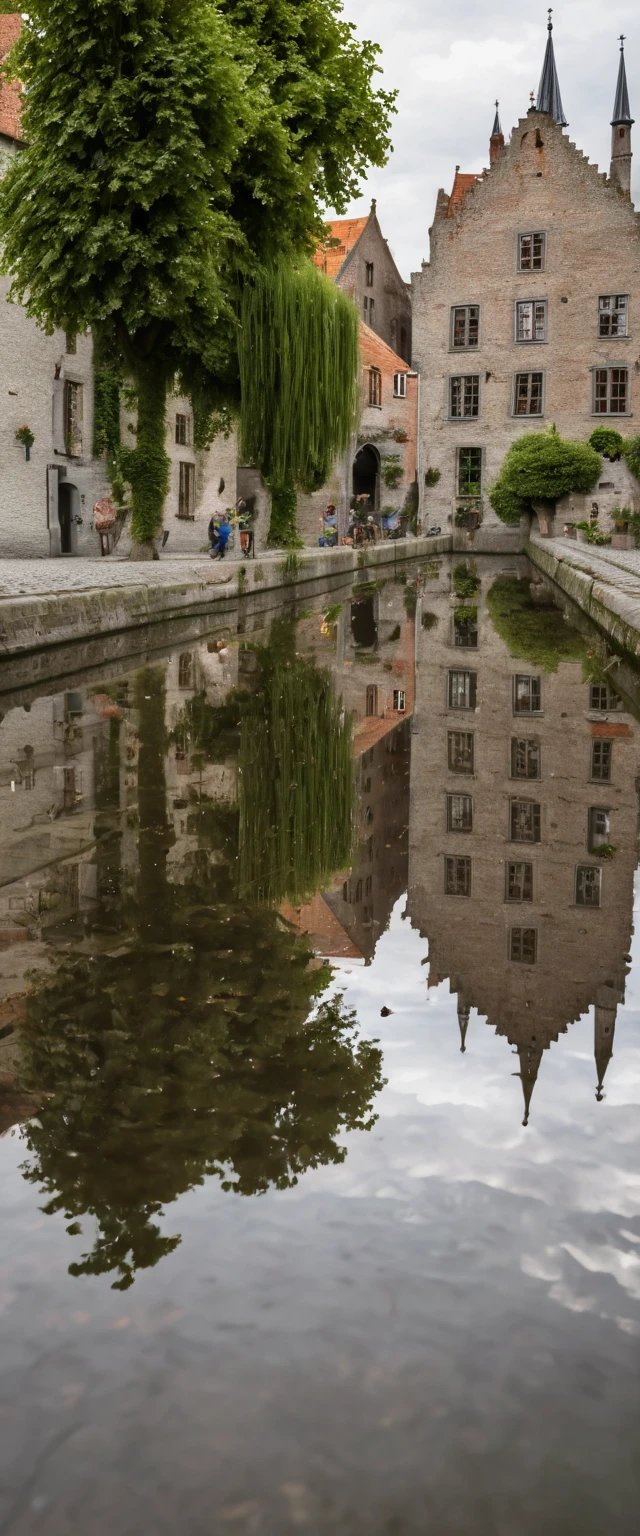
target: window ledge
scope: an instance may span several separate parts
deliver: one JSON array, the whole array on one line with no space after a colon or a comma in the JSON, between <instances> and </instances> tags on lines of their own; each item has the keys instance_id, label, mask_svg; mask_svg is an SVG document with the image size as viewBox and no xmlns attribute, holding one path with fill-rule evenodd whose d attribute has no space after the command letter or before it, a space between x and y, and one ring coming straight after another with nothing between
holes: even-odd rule
<instances>
[{"instance_id":1,"label":"window ledge","mask_svg":"<svg viewBox=\"0 0 640 1536\"><path fill-rule=\"evenodd\" d=\"M599 412L592 411L591 414L592 419L597 420L601 420L611 418L613 417L619 419L628 419L633 416L633 412L629 411L619 412L615 411Z\"/></svg>"}]
</instances>

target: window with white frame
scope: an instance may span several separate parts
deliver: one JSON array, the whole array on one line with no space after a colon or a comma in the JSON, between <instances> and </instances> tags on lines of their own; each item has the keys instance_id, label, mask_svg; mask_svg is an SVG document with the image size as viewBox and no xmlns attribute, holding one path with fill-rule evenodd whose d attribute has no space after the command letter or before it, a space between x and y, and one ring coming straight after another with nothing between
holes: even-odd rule
<instances>
[{"instance_id":1,"label":"window with white frame","mask_svg":"<svg viewBox=\"0 0 640 1536\"><path fill-rule=\"evenodd\" d=\"M475 672L456 670L449 671L448 678L448 703L450 709L475 709L477 693L477 676Z\"/></svg>"},{"instance_id":2,"label":"window with white frame","mask_svg":"<svg viewBox=\"0 0 640 1536\"><path fill-rule=\"evenodd\" d=\"M455 306L451 312L451 346L455 349L477 348L479 343L479 318L480 310L478 305Z\"/></svg>"},{"instance_id":3,"label":"window with white frame","mask_svg":"<svg viewBox=\"0 0 640 1536\"><path fill-rule=\"evenodd\" d=\"M464 857L445 857L445 893L450 895L467 897L471 896L471 858L463 856Z\"/></svg>"},{"instance_id":4,"label":"window with white frame","mask_svg":"<svg viewBox=\"0 0 640 1536\"><path fill-rule=\"evenodd\" d=\"M382 377L380 371L375 368L369 368L369 395L368 402L370 406L380 406L382 402Z\"/></svg>"},{"instance_id":5,"label":"window with white frame","mask_svg":"<svg viewBox=\"0 0 640 1536\"><path fill-rule=\"evenodd\" d=\"M518 902L533 901L533 865L528 862L507 862L506 871L505 900L512 902Z\"/></svg>"},{"instance_id":6,"label":"window with white frame","mask_svg":"<svg viewBox=\"0 0 640 1536\"><path fill-rule=\"evenodd\" d=\"M447 832L470 832L473 828L473 805L471 796L462 794L448 794L446 798L447 806Z\"/></svg>"},{"instance_id":7,"label":"window with white frame","mask_svg":"<svg viewBox=\"0 0 640 1536\"><path fill-rule=\"evenodd\" d=\"M624 367L606 367L593 369L593 415L628 415L629 390L628 385L628 369Z\"/></svg>"},{"instance_id":8,"label":"window with white frame","mask_svg":"<svg viewBox=\"0 0 640 1536\"><path fill-rule=\"evenodd\" d=\"M397 398L405 398L407 394L407 373L399 372L394 374L394 396Z\"/></svg>"},{"instance_id":9,"label":"window with white frame","mask_svg":"<svg viewBox=\"0 0 640 1536\"><path fill-rule=\"evenodd\" d=\"M541 712L541 686L539 677L522 674L515 674L513 681L513 712L517 714L528 714Z\"/></svg>"},{"instance_id":10,"label":"window with white frame","mask_svg":"<svg viewBox=\"0 0 640 1536\"><path fill-rule=\"evenodd\" d=\"M601 869L596 866L578 866L576 870L576 880L575 899L577 905L599 907L601 895Z\"/></svg>"},{"instance_id":11,"label":"window with white frame","mask_svg":"<svg viewBox=\"0 0 640 1536\"><path fill-rule=\"evenodd\" d=\"M405 690L397 689L393 691L393 707L394 711L405 712L406 708L406 695Z\"/></svg>"},{"instance_id":12,"label":"window with white frame","mask_svg":"<svg viewBox=\"0 0 640 1536\"><path fill-rule=\"evenodd\" d=\"M470 375L466 376L451 376L449 382L449 414L452 419L477 418L479 414L479 375Z\"/></svg>"},{"instance_id":13,"label":"window with white frame","mask_svg":"<svg viewBox=\"0 0 640 1536\"><path fill-rule=\"evenodd\" d=\"M538 343L545 342L547 338L547 300L526 300L517 302L515 308L515 340L520 343Z\"/></svg>"},{"instance_id":14,"label":"window with white frame","mask_svg":"<svg viewBox=\"0 0 640 1536\"><path fill-rule=\"evenodd\" d=\"M543 386L544 376L542 371L524 373L518 373L514 376L513 415L518 416L541 416L543 412Z\"/></svg>"},{"instance_id":15,"label":"window with white frame","mask_svg":"<svg viewBox=\"0 0 640 1536\"><path fill-rule=\"evenodd\" d=\"M539 271L544 270L546 249L546 237L544 232L529 232L518 235L518 271Z\"/></svg>"},{"instance_id":16,"label":"window with white frame","mask_svg":"<svg viewBox=\"0 0 640 1536\"><path fill-rule=\"evenodd\" d=\"M530 928L512 928L510 932L509 949L509 956L511 961L529 964L535 963L537 958L537 930Z\"/></svg>"},{"instance_id":17,"label":"window with white frame","mask_svg":"<svg viewBox=\"0 0 640 1536\"><path fill-rule=\"evenodd\" d=\"M617 336L626 337L628 333L628 295L609 295L600 297L598 303L598 333L600 337Z\"/></svg>"}]
</instances>

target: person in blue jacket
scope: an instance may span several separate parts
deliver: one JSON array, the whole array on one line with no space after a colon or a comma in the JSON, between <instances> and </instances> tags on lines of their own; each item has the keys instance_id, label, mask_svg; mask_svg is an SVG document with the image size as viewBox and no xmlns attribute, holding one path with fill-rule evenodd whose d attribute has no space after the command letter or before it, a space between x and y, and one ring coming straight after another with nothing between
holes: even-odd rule
<instances>
[{"instance_id":1,"label":"person in blue jacket","mask_svg":"<svg viewBox=\"0 0 640 1536\"><path fill-rule=\"evenodd\" d=\"M224 559L227 545L232 529L231 524L228 520L228 515L226 512L219 523L212 518L209 525L209 535L211 542L210 557Z\"/></svg>"}]
</instances>

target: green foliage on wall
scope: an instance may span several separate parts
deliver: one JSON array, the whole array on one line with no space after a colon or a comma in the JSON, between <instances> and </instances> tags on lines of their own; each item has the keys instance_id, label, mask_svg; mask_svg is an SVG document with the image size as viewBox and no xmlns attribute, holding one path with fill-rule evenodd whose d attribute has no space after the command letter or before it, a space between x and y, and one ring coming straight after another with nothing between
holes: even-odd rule
<instances>
[{"instance_id":1,"label":"green foliage on wall","mask_svg":"<svg viewBox=\"0 0 640 1536\"><path fill-rule=\"evenodd\" d=\"M504 576L496 579L487 594L487 607L495 629L507 646L510 654L548 672L556 672L560 661L588 661L588 646L582 635L566 622L560 610L548 601L542 603L531 599L531 581Z\"/></svg>"},{"instance_id":2,"label":"green foliage on wall","mask_svg":"<svg viewBox=\"0 0 640 1536\"><path fill-rule=\"evenodd\" d=\"M476 564L472 561L468 563L460 562L454 567L452 578L454 591L456 595L463 598L472 597L479 591L481 584Z\"/></svg>"},{"instance_id":3,"label":"green foliage on wall","mask_svg":"<svg viewBox=\"0 0 640 1536\"><path fill-rule=\"evenodd\" d=\"M269 484L311 492L325 483L335 458L347 450L357 421L359 372L358 313L352 302L309 262L299 267L284 264L261 273L245 286L239 334L241 397L240 440L242 461L257 465Z\"/></svg>"},{"instance_id":4,"label":"green foliage on wall","mask_svg":"<svg viewBox=\"0 0 640 1536\"><path fill-rule=\"evenodd\" d=\"M268 542L271 547L291 549L301 548L304 544L296 529L297 495L295 490L286 486L276 486L271 488L271 513Z\"/></svg>"},{"instance_id":5,"label":"green foliage on wall","mask_svg":"<svg viewBox=\"0 0 640 1536\"><path fill-rule=\"evenodd\" d=\"M631 472L636 479L640 480L640 435L639 435L624 441L622 450L624 458Z\"/></svg>"},{"instance_id":6,"label":"green foliage on wall","mask_svg":"<svg viewBox=\"0 0 640 1536\"><path fill-rule=\"evenodd\" d=\"M624 440L619 432L612 427L598 426L591 434L589 441L590 446L598 453L605 456L611 461L615 461L619 459L623 450Z\"/></svg>"},{"instance_id":7,"label":"green foliage on wall","mask_svg":"<svg viewBox=\"0 0 640 1536\"><path fill-rule=\"evenodd\" d=\"M402 463L396 458L392 459L382 459L381 470L381 477L385 486L390 489L394 489L398 487L402 479L404 471Z\"/></svg>"},{"instance_id":8,"label":"green foliage on wall","mask_svg":"<svg viewBox=\"0 0 640 1536\"><path fill-rule=\"evenodd\" d=\"M165 428L166 382L162 375L148 365L138 371L138 399L136 449L122 448L120 452L120 462L125 479L130 482L132 495L132 538L140 543L150 542L159 530L162 509L168 487L171 461L165 450Z\"/></svg>"},{"instance_id":9,"label":"green foliage on wall","mask_svg":"<svg viewBox=\"0 0 640 1536\"><path fill-rule=\"evenodd\" d=\"M517 522L524 512L531 511L533 503L545 502L554 503L569 492L586 493L592 489L602 470L602 457L588 444L563 439L552 426L547 432L527 432L513 443L507 453L497 480L489 492L489 499L498 516L506 523Z\"/></svg>"}]
</instances>

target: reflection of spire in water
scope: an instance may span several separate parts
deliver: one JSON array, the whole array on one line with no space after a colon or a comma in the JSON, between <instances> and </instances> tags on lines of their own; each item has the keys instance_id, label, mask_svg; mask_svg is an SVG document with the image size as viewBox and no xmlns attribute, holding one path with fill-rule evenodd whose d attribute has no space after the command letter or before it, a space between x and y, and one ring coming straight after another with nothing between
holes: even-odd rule
<instances>
[{"instance_id":1,"label":"reflection of spire in water","mask_svg":"<svg viewBox=\"0 0 640 1536\"><path fill-rule=\"evenodd\" d=\"M605 1005L596 1003L594 1013L594 1051L597 1074L597 1083L596 1098L599 1103L604 1099L603 1087L605 1075L612 1055L616 1016L616 1002Z\"/></svg>"},{"instance_id":2,"label":"reflection of spire in water","mask_svg":"<svg viewBox=\"0 0 640 1536\"><path fill-rule=\"evenodd\" d=\"M459 996L457 1010L461 1041L460 1049L462 1053L466 1053L466 1036L469 1023L470 1011L470 1006L466 1005L463 999Z\"/></svg>"},{"instance_id":3,"label":"reflection of spire in water","mask_svg":"<svg viewBox=\"0 0 640 1536\"><path fill-rule=\"evenodd\" d=\"M529 1114L531 1098L536 1081L543 1052L543 1047L522 1045L517 1047L520 1064L520 1072L513 1075L520 1077L522 1083L525 1108L525 1115L522 1126L527 1126L529 1122Z\"/></svg>"}]
</instances>

